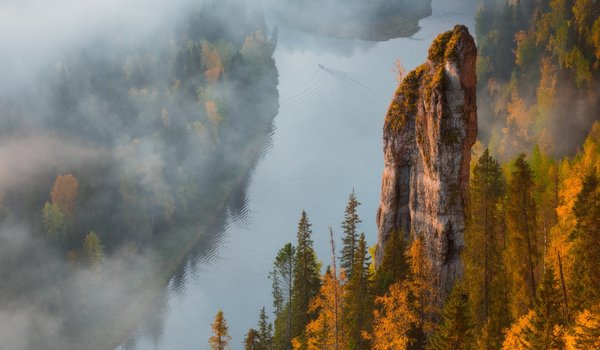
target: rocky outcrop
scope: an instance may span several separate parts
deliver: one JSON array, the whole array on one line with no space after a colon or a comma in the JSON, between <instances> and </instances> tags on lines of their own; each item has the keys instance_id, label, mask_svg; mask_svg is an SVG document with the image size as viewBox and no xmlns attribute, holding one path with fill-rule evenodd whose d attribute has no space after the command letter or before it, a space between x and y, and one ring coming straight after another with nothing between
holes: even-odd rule
<instances>
[{"instance_id":1,"label":"rocky outcrop","mask_svg":"<svg viewBox=\"0 0 600 350\"><path fill-rule=\"evenodd\" d=\"M477 127L476 98L476 46L466 27L458 25L452 30L437 36L429 50L428 60L405 77L396 92L385 119L383 140L385 168L383 172L381 202L377 213L378 239L376 262L380 264L386 243L393 232L403 232L406 238L417 235L422 238L427 253L431 259L434 279L442 300L452 286L455 279L462 274L460 252L464 248L465 208L468 193L470 150L476 139Z\"/></svg>"}]
</instances>

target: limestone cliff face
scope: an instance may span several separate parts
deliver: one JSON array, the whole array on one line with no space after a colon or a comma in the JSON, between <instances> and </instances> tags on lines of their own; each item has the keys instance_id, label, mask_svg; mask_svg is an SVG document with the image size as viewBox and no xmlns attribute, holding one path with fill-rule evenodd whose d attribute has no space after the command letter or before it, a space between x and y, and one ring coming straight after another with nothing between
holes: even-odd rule
<instances>
[{"instance_id":1,"label":"limestone cliff face","mask_svg":"<svg viewBox=\"0 0 600 350\"><path fill-rule=\"evenodd\" d=\"M469 179L470 150L476 139L477 128L475 63L476 59L476 45L466 26L456 26L453 30L438 36L430 47L428 61L408 74L396 92L386 117L383 136L385 165L383 173L381 200L377 214L378 242L376 262L380 264L386 243L393 232L403 232L407 238L412 235L419 235L432 262L434 281L442 297L446 295L456 278L462 274L460 251L464 248L465 210Z\"/></svg>"}]
</instances>

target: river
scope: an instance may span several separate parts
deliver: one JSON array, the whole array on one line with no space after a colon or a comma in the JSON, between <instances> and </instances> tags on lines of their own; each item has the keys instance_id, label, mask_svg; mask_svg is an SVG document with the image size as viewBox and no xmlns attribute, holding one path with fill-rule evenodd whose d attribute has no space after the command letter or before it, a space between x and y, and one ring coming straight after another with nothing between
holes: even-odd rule
<instances>
[{"instance_id":1,"label":"river","mask_svg":"<svg viewBox=\"0 0 600 350\"><path fill-rule=\"evenodd\" d=\"M168 349L178 350L207 349L214 315L221 308L229 325L232 349L241 349L244 336L249 327L256 327L259 310L263 305L271 311L271 282L267 277L277 252L287 242L295 242L297 225L302 209L306 210L312 224L315 250L325 266L330 263L328 227L332 226L338 242L342 239L340 225L349 193L353 190L362 204L358 210L362 220L360 229L365 232L369 245L374 244L377 236L375 215L378 204L383 162L381 141L383 120L392 95L396 87L395 61L399 59L408 71L426 60L428 46L437 34L450 29L456 24L466 24L474 33L475 0L433 0L433 15L420 21L421 30L411 38L403 38L380 42L321 38L279 26L279 41L275 54L279 75L280 110L275 118L270 142L264 147L260 158L244 183L243 191L232 203L222 225L214 231L210 249L199 249L196 257L175 276L165 292L164 303L158 307L156 318L159 324L150 332L140 327L129 344L118 346L119 350L131 348L141 350Z\"/></svg>"}]
</instances>

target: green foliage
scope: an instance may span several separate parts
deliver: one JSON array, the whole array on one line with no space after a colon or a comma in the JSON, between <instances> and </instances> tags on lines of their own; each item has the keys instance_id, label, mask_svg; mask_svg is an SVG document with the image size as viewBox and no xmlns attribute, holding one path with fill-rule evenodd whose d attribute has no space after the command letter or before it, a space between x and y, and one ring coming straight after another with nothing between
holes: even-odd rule
<instances>
[{"instance_id":1,"label":"green foliage","mask_svg":"<svg viewBox=\"0 0 600 350\"><path fill-rule=\"evenodd\" d=\"M343 319L348 335L347 343L350 349L356 350L369 349L369 345L362 335L365 332L370 332L372 317L373 300L371 278L369 267L370 263L370 258L368 255L366 242L364 234L361 234L358 242L351 274L345 286L346 292L346 296L343 310L344 314Z\"/></svg>"},{"instance_id":2,"label":"green foliage","mask_svg":"<svg viewBox=\"0 0 600 350\"><path fill-rule=\"evenodd\" d=\"M545 1L521 1L483 2L476 16L478 49L478 115L490 131L480 136L488 145L492 139L518 139L528 132L544 151L556 155L569 155L575 152L598 111L595 85L600 79L600 2L589 0L551 0ZM535 128L530 129L524 125L516 128L514 118L509 111L511 102L503 98L507 90L507 83L511 94L518 93L527 103L527 114L537 117ZM510 146L493 149L504 160L529 149L530 143L524 144L509 142ZM578 134L564 137L563 128L572 128L571 119L566 117L574 110L585 105L578 127ZM537 105L529 103L536 94L541 98Z\"/></svg>"},{"instance_id":3,"label":"green foliage","mask_svg":"<svg viewBox=\"0 0 600 350\"><path fill-rule=\"evenodd\" d=\"M511 312L515 318L524 313L533 306L536 292L539 263L539 255L538 240L536 234L536 204L534 198L534 185L533 173L529 165L525 160L525 155L521 154L515 161L508 188L507 216L508 232L508 247L505 260L510 277L511 287Z\"/></svg>"},{"instance_id":4,"label":"green foliage","mask_svg":"<svg viewBox=\"0 0 600 350\"><path fill-rule=\"evenodd\" d=\"M273 270L268 277L272 279L273 295L273 303L275 314L275 327L274 342L277 349L291 349L292 332L291 327L292 322L291 307L293 288L293 283L296 259L295 254L295 248L291 243L287 243L278 253L273 266Z\"/></svg>"},{"instance_id":5,"label":"green foliage","mask_svg":"<svg viewBox=\"0 0 600 350\"><path fill-rule=\"evenodd\" d=\"M344 221L342 224L342 228L344 232L344 236L342 240L343 246L341 251L340 264L341 268L346 272L348 279L351 279L352 274L354 271L354 261L358 244L358 239L359 237L357 227L361 220L357 213L357 208L360 204L357 199L353 191L349 196L348 202L345 210Z\"/></svg>"},{"instance_id":6,"label":"green foliage","mask_svg":"<svg viewBox=\"0 0 600 350\"><path fill-rule=\"evenodd\" d=\"M426 348L432 350L461 349L473 349L473 323L471 319L470 306L468 295L458 282L454 287L447 300L441 315L441 323L432 336Z\"/></svg>"},{"instance_id":7,"label":"green foliage","mask_svg":"<svg viewBox=\"0 0 600 350\"><path fill-rule=\"evenodd\" d=\"M385 246L381 263L377 269L374 277L376 292L377 295L383 295L393 283L406 278L409 274L410 268L406 256L406 247L404 235L401 231L392 233Z\"/></svg>"},{"instance_id":8,"label":"green foliage","mask_svg":"<svg viewBox=\"0 0 600 350\"><path fill-rule=\"evenodd\" d=\"M596 248L600 239L600 182L595 171L591 171L584 179L582 188L578 195L573 208L577 222L575 229L571 234L571 238L574 243L572 254L574 258L574 268L572 286L573 299L576 306L581 309L590 307L600 302L600 291L598 287L600 284L600 251Z\"/></svg>"},{"instance_id":9,"label":"green foliage","mask_svg":"<svg viewBox=\"0 0 600 350\"><path fill-rule=\"evenodd\" d=\"M453 35L453 31L448 31L438 35L434 40L428 51L428 59L433 62L437 63L441 63L445 56L447 46Z\"/></svg>"},{"instance_id":10,"label":"green foliage","mask_svg":"<svg viewBox=\"0 0 600 350\"><path fill-rule=\"evenodd\" d=\"M416 114L417 110L417 102L419 95L419 88L421 84L421 80L423 76L428 68L426 64L425 64L418 67L406 75L394 95L394 99L391 104L387 113L385 123L387 129L396 132L400 131L404 126L409 117Z\"/></svg>"},{"instance_id":11,"label":"green foliage","mask_svg":"<svg viewBox=\"0 0 600 350\"><path fill-rule=\"evenodd\" d=\"M99 265L102 261L104 257L104 249L98 236L94 231L92 231L86 235L83 245L82 251L84 262L87 266L95 266Z\"/></svg>"},{"instance_id":12,"label":"green foliage","mask_svg":"<svg viewBox=\"0 0 600 350\"><path fill-rule=\"evenodd\" d=\"M528 341L534 349L559 349L564 348L563 339L555 333L556 327L564 324L565 318L561 311L562 310L561 303L562 298L554 275L554 271L551 266L547 266L542 277L534 310L534 317L531 322L532 327L528 336Z\"/></svg>"},{"instance_id":13,"label":"green foliage","mask_svg":"<svg viewBox=\"0 0 600 350\"><path fill-rule=\"evenodd\" d=\"M581 86L584 84L590 84L592 81L592 73L590 67L590 62L582 53L578 48L574 48L566 55L565 62L565 66L573 71L575 79L577 86Z\"/></svg>"},{"instance_id":14,"label":"green foliage","mask_svg":"<svg viewBox=\"0 0 600 350\"><path fill-rule=\"evenodd\" d=\"M433 62L436 66L440 64L449 59L453 60L457 58L453 56L456 54L456 47L461 37L462 33L462 27L458 25L454 27L454 29L441 34L436 37L433 42L428 52L428 59Z\"/></svg>"},{"instance_id":15,"label":"green foliage","mask_svg":"<svg viewBox=\"0 0 600 350\"><path fill-rule=\"evenodd\" d=\"M502 257L506 236L504 220L503 199L506 192L506 183L500 165L489 153L487 148L477 162L474 168L470 186L470 196L468 222L465 237L466 251L462 254L466 269L465 282L472 304L475 323L485 337L488 348L499 348L503 337L502 329L508 325L508 315L506 295L507 291L506 271Z\"/></svg>"},{"instance_id":16,"label":"green foliage","mask_svg":"<svg viewBox=\"0 0 600 350\"><path fill-rule=\"evenodd\" d=\"M305 211L302 211L301 218L298 225L296 252L293 281L292 304L292 338L300 337L301 340L304 336L305 326L316 316L309 312L310 301L318 294L321 284L319 266L316 255L313 249L313 242L311 238L312 233L311 226Z\"/></svg>"},{"instance_id":17,"label":"green foliage","mask_svg":"<svg viewBox=\"0 0 600 350\"><path fill-rule=\"evenodd\" d=\"M254 350L273 350L273 329L272 324L268 322L268 317L265 310L264 306L260 311L258 325L258 329L256 334L255 341Z\"/></svg>"},{"instance_id":18,"label":"green foliage","mask_svg":"<svg viewBox=\"0 0 600 350\"><path fill-rule=\"evenodd\" d=\"M50 238L55 239L62 239L64 235L66 227L66 223L65 216L57 205L50 204L48 201L44 205L42 212L42 221L43 227L46 233Z\"/></svg>"}]
</instances>

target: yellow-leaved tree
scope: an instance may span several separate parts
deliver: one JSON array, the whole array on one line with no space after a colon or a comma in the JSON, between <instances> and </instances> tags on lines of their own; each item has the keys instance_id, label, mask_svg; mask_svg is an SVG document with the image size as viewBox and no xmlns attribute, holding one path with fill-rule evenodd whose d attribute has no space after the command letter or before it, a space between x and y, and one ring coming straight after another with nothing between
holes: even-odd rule
<instances>
[{"instance_id":1,"label":"yellow-leaved tree","mask_svg":"<svg viewBox=\"0 0 600 350\"><path fill-rule=\"evenodd\" d=\"M391 285L387 292L382 296L375 299L375 306L373 314L373 330L371 334L364 334L370 340L372 350L392 350L405 349L410 346L423 347L427 334L431 333L434 326L433 317L437 310L435 306L436 294L431 282L431 264L424 252L424 245L420 238L416 236L406 253L410 268L410 276L406 279L400 280Z\"/></svg>"},{"instance_id":2,"label":"yellow-leaved tree","mask_svg":"<svg viewBox=\"0 0 600 350\"><path fill-rule=\"evenodd\" d=\"M309 308L309 312L317 314L316 318L308 323L306 327L306 344L308 350L344 350L348 349L347 338L347 333L342 318L342 312L345 299L345 289L341 287L340 279L334 276L330 270L327 270L322 279L322 285L319 292L311 301Z\"/></svg>"}]
</instances>

